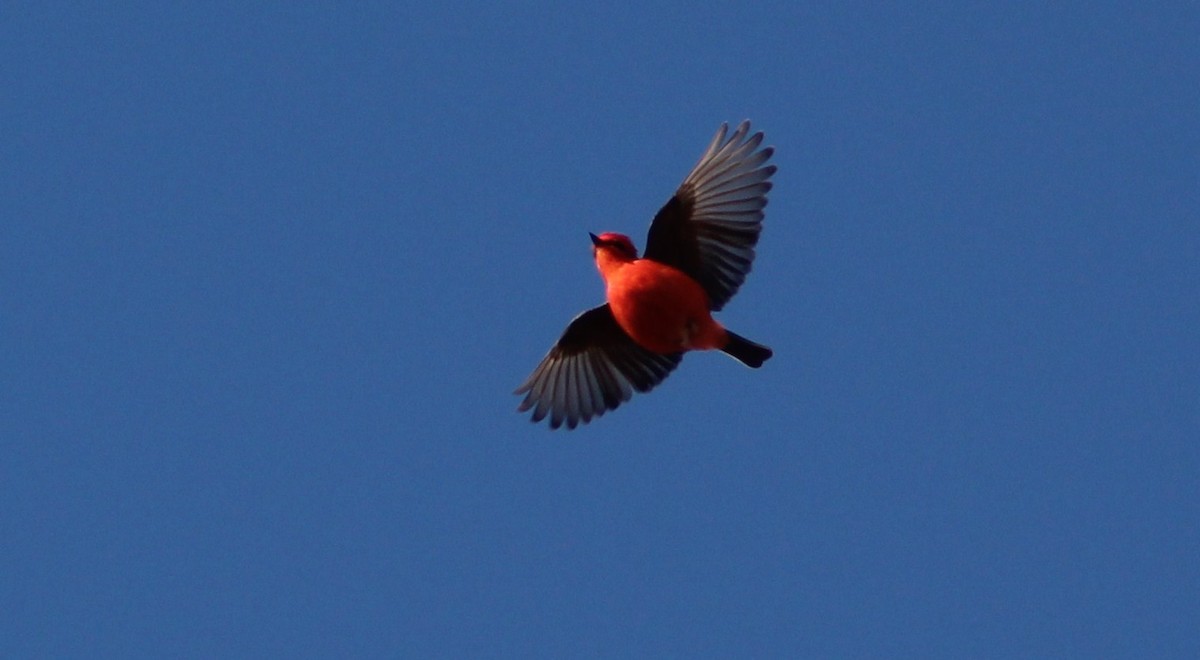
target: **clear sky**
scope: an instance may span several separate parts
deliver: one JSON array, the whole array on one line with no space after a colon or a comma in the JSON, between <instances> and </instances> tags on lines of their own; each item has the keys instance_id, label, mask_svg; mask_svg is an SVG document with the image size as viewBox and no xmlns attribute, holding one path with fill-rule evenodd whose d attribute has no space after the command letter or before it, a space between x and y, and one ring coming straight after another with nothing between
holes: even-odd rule
<instances>
[{"instance_id":1,"label":"clear sky","mask_svg":"<svg viewBox=\"0 0 1200 660\"><path fill-rule=\"evenodd\" d=\"M403 10L403 4L123 3L21 3L0 9L0 535L0 657L386 657L1200 657L1200 11L1194 3L927 3L889 10L878 3L654 4L641 8L494 2ZM575 314L602 300L587 232L622 231L642 245L649 220L693 164L720 123L750 119L775 147L778 168L754 272L718 318L776 353L759 371L717 353L691 355L658 389L571 433L531 424L512 394Z\"/></svg>"}]
</instances>

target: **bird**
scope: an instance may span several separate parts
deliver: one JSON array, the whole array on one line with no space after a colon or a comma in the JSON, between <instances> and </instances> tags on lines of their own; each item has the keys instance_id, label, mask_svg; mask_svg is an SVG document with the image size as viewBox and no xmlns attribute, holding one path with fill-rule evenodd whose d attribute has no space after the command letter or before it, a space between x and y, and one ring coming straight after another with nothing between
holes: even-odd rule
<instances>
[{"instance_id":1,"label":"bird","mask_svg":"<svg viewBox=\"0 0 1200 660\"><path fill-rule=\"evenodd\" d=\"M524 396L517 412L532 411L531 421L537 423L548 417L550 429L578 427L631 399L633 391L645 393L657 386L678 366L685 352L696 350L720 350L752 368L759 368L774 352L729 330L712 318L741 287L752 265L776 166L766 164L775 151L771 146L763 147L763 132L750 133L750 121L743 121L730 135L724 122L695 166L651 221L644 253L640 258L630 237L617 233L590 234L594 259L606 287L606 302L576 316L531 374L513 393Z\"/></svg>"}]
</instances>

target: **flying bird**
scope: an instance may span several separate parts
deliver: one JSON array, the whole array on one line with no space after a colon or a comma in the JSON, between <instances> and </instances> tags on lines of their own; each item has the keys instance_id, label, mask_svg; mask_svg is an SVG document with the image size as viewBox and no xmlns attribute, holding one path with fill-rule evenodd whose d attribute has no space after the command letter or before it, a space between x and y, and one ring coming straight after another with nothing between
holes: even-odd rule
<instances>
[{"instance_id":1,"label":"flying bird","mask_svg":"<svg viewBox=\"0 0 1200 660\"><path fill-rule=\"evenodd\" d=\"M727 136L729 126L722 124L702 157L651 223L642 258L629 237L616 233L590 234L595 262L606 285L606 303L579 314L515 394L525 395L517 411L532 410L533 423L548 417L551 429L587 423L631 398L633 391L646 392L658 385L677 367L686 351L718 349L755 369L772 356L772 350L724 328L710 313L721 309L737 291L751 269L775 165L766 165L774 147L762 147L763 133L751 134L748 120Z\"/></svg>"}]
</instances>

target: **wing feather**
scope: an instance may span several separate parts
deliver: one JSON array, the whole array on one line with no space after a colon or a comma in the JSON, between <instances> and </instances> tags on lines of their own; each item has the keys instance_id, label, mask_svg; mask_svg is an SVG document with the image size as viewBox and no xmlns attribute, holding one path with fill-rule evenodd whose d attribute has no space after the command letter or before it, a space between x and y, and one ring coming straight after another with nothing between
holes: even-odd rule
<instances>
[{"instance_id":1,"label":"wing feather","mask_svg":"<svg viewBox=\"0 0 1200 660\"><path fill-rule=\"evenodd\" d=\"M773 147L761 147L764 137L760 131L749 136L750 122L742 122L728 138L728 125L722 124L702 156L671 199L662 207L652 222L644 256L675 267L697 280L707 292L712 310L720 310L740 287L751 269L767 203L767 194L772 186L770 179L777 167L764 164L773 154Z\"/></svg>"},{"instance_id":2,"label":"wing feather","mask_svg":"<svg viewBox=\"0 0 1200 660\"><path fill-rule=\"evenodd\" d=\"M571 321L563 335L514 394L525 395L517 410L522 412L533 409L531 420L537 423L548 416L551 429L565 425L570 429L612 410L631 398L633 392L647 392L663 381L679 364L683 353L665 355L651 352L637 345L617 324L608 305L604 304L581 314Z\"/></svg>"}]
</instances>

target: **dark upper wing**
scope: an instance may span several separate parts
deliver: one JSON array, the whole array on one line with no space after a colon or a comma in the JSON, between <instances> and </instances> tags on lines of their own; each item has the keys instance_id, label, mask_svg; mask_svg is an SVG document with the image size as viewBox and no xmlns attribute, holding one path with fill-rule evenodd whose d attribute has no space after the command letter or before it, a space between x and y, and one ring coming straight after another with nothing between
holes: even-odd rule
<instances>
[{"instance_id":1,"label":"dark upper wing","mask_svg":"<svg viewBox=\"0 0 1200 660\"><path fill-rule=\"evenodd\" d=\"M740 287L751 268L767 202L766 194L771 188L770 178L777 169L774 165L763 165L773 153L772 146L759 149L764 136L760 131L747 137L750 126L746 120L726 139L727 125L722 125L703 156L672 197L657 214L650 227L644 257L674 266L699 282L708 294L711 308L718 311Z\"/></svg>"},{"instance_id":2,"label":"dark upper wing","mask_svg":"<svg viewBox=\"0 0 1200 660\"><path fill-rule=\"evenodd\" d=\"M526 394L517 411L533 410L532 421L537 422L550 415L550 428L557 428L564 423L571 429L617 407L632 397L632 390L647 392L658 384L680 363L682 353L665 355L654 353L640 347L619 327L607 303L582 313L573 319L562 336L515 394Z\"/></svg>"}]
</instances>

